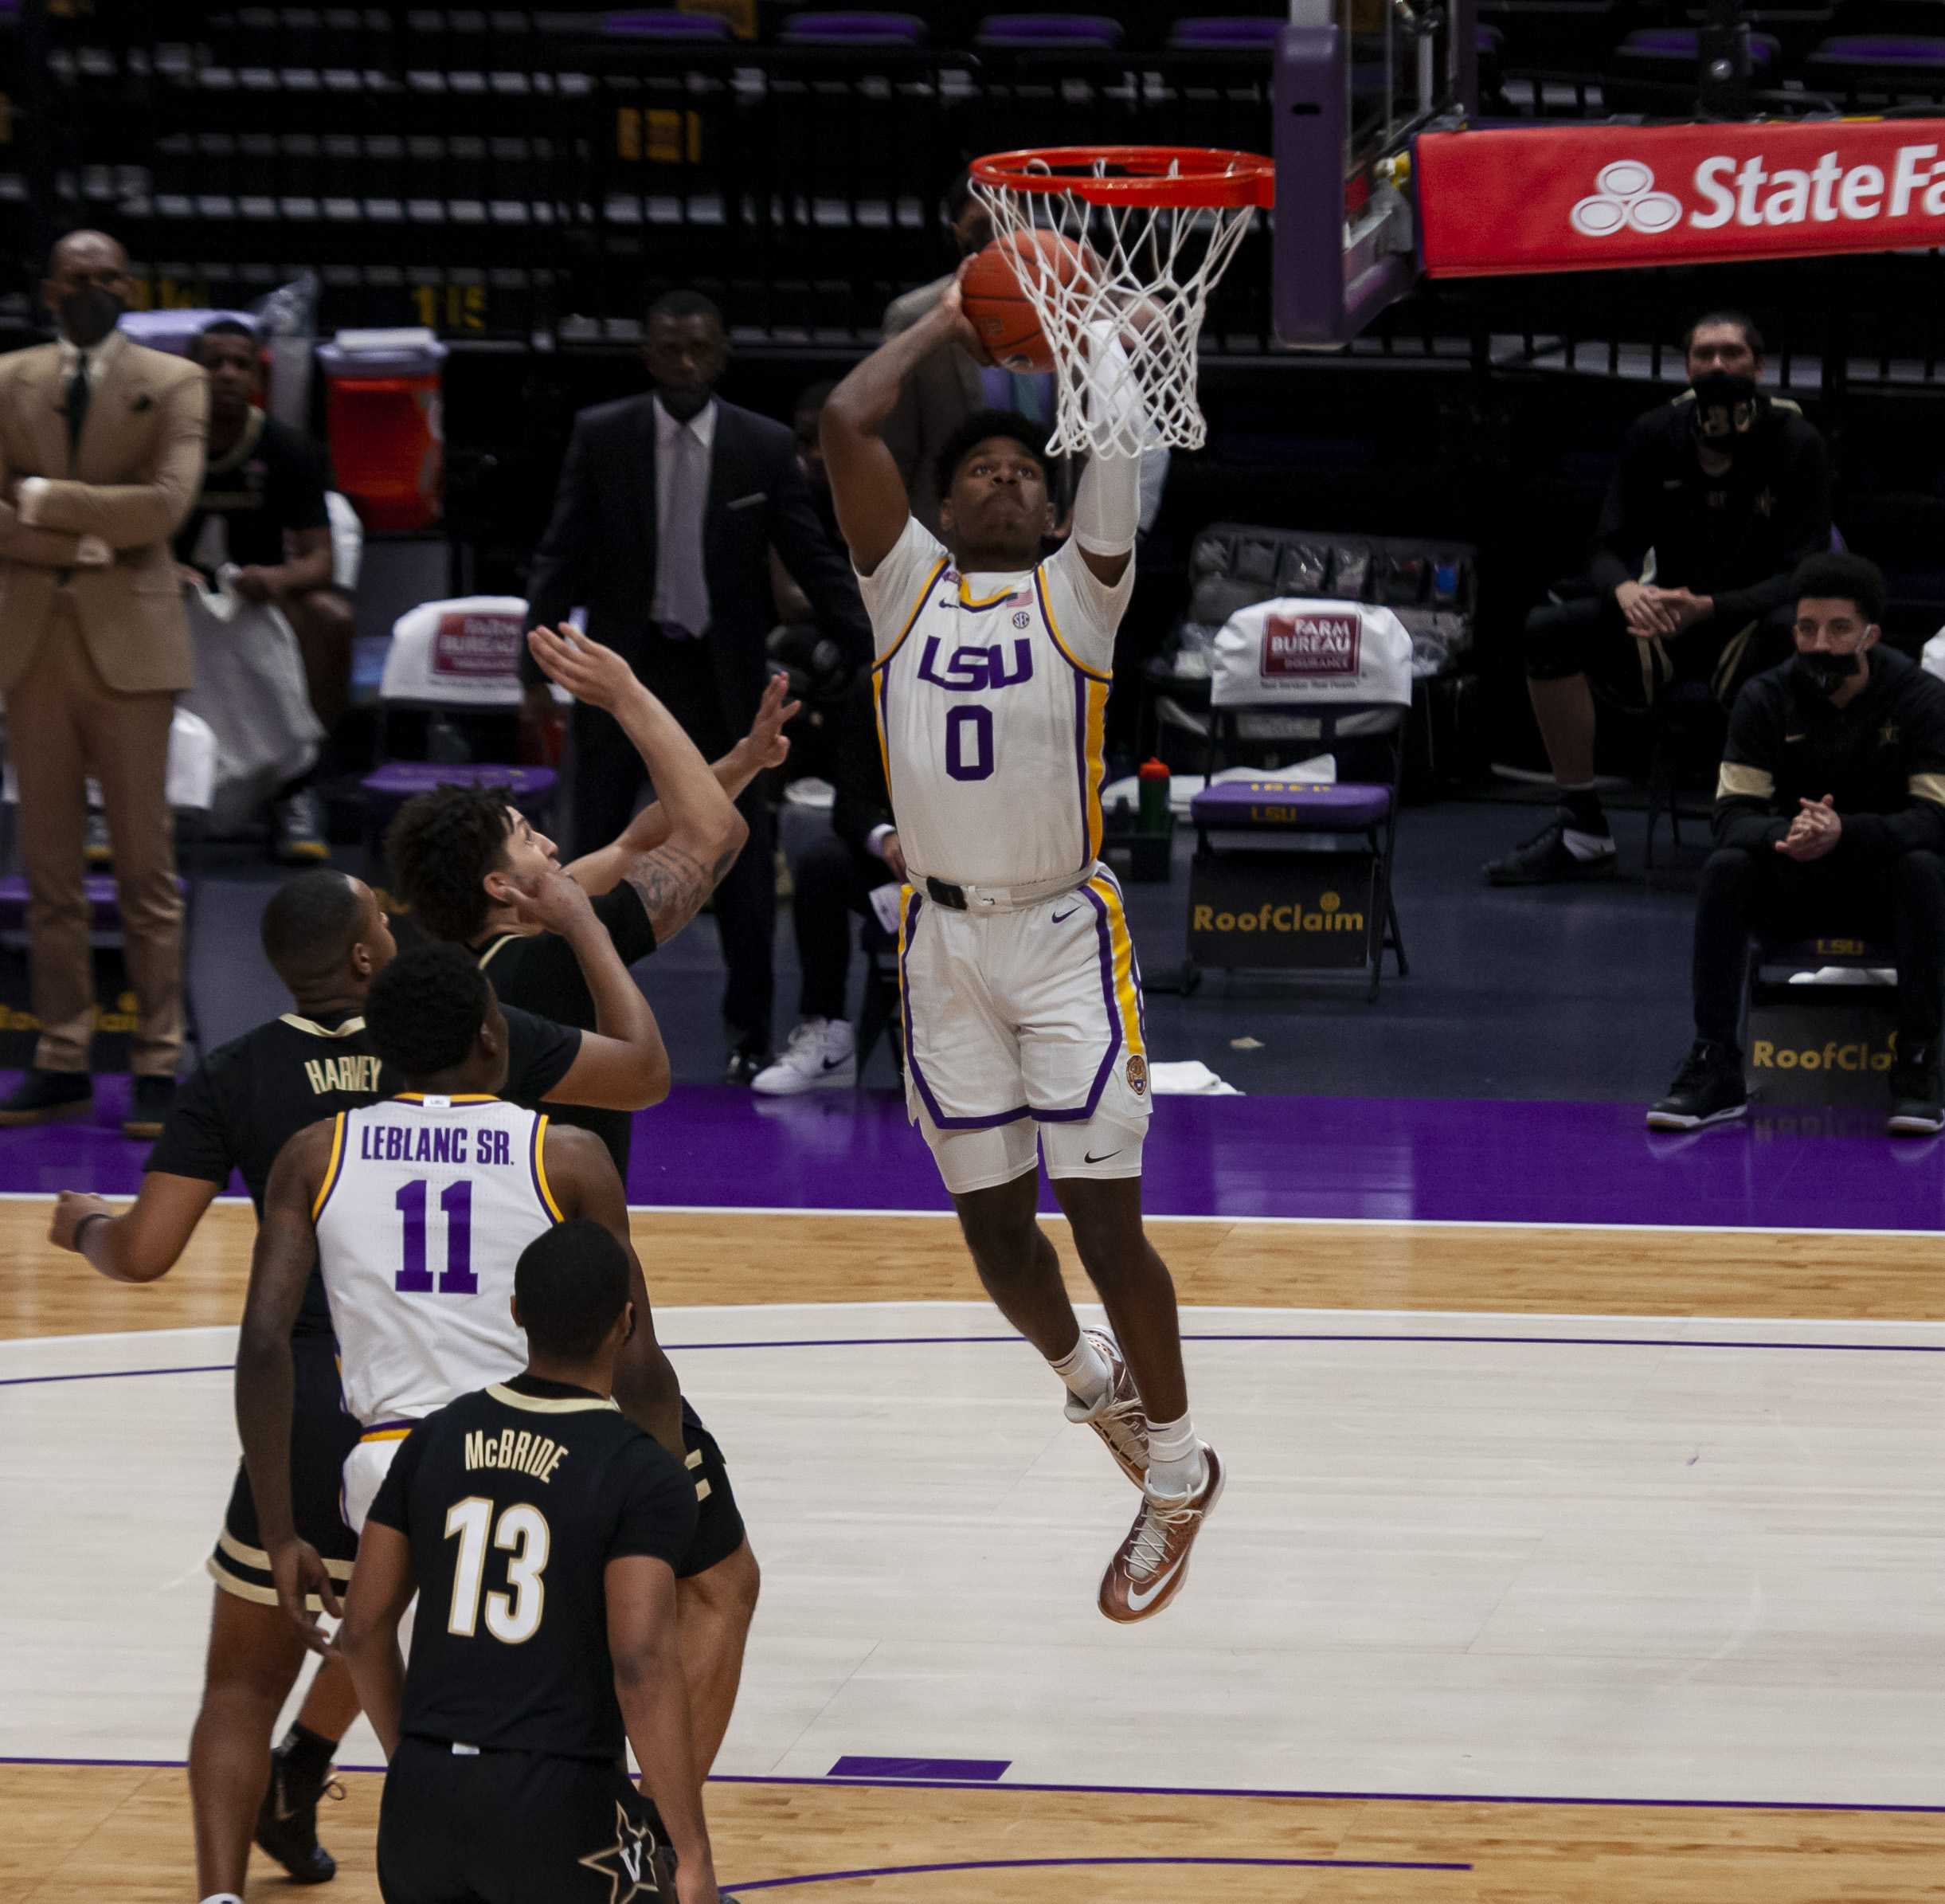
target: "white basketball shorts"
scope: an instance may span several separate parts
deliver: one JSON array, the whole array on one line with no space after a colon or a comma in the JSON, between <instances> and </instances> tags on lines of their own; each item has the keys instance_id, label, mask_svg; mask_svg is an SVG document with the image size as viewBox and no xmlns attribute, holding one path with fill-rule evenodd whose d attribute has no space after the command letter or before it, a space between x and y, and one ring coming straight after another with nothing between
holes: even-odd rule
<instances>
[{"instance_id":1,"label":"white basketball shorts","mask_svg":"<svg viewBox=\"0 0 1945 1904\"><path fill-rule=\"evenodd\" d=\"M900 944L909 1112L925 1134L949 1190L957 1196L1009 1181L1036 1167L1036 1142L1051 1177L1137 1177L1150 1108L1140 977L1118 882L1102 868L1079 887L1013 913L976 915L939 905L914 887L904 892Z\"/></svg>"},{"instance_id":2,"label":"white basketball shorts","mask_svg":"<svg viewBox=\"0 0 1945 1904\"><path fill-rule=\"evenodd\" d=\"M349 1453L343 1465L341 1505L344 1521L354 1534L361 1534L372 1503L411 1424L406 1423L370 1431Z\"/></svg>"}]
</instances>

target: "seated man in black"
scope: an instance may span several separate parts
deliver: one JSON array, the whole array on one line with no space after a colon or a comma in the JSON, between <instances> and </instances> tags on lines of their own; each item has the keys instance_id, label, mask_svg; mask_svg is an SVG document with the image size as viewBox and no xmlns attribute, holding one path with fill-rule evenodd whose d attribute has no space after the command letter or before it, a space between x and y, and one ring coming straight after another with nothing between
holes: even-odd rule
<instances>
[{"instance_id":1,"label":"seated man in black","mask_svg":"<svg viewBox=\"0 0 1945 1904\"><path fill-rule=\"evenodd\" d=\"M863 919L867 942L887 950L896 943L896 933L876 915L871 895L875 888L902 884L906 869L892 813L877 734L871 676L860 675L836 706L828 749L836 789L829 830L819 832L807 848L788 852L793 889L792 920L802 977L799 1024L781 1056L751 1080L753 1091L768 1095L794 1095L815 1088L854 1085L856 1080L855 1035L847 1011L852 919Z\"/></svg>"},{"instance_id":2,"label":"seated man in black","mask_svg":"<svg viewBox=\"0 0 1945 1904\"><path fill-rule=\"evenodd\" d=\"M1693 976L1696 1042L1669 1091L1647 1114L1651 1127L1687 1129L1742 1115L1747 1105L1738 1031L1751 932L1806 938L1835 933L1890 940L1898 969L1896 1061L1889 1073L1892 1134L1933 1134L1945 1126L1940 1099L1939 1045L1945 950L1945 684L1878 644L1884 584L1875 565L1851 554L1826 554L1805 562L1794 575L1796 656L1747 684L1733 707L1713 819L1717 848L1704 865L1694 934Z\"/></svg>"},{"instance_id":3,"label":"seated man in black","mask_svg":"<svg viewBox=\"0 0 1945 1904\"><path fill-rule=\"evenodd\" d=\"M1629 702L1650 700L1677 682L1706 682L1726 706L1739 682L1766 663L1763 636L1772 621L1778 652L1796 565L1830 545L1830 475L1825 443L1792 402L1760 393L1763 343L1751 319L1738 312L1716 312L1698 319L1685 343L1691 390L1642 416L1630 428L1596 531L1596 551L1583 595L1541 605L1527 618L1525 639L1529 694L1556 782L1561 805L1541 832L1483 869L1492 884L1520 885L1611 877L1617 864L1613 840L1594 783L1595 716L1590 674Z\"/></svg>"}]
</instances>

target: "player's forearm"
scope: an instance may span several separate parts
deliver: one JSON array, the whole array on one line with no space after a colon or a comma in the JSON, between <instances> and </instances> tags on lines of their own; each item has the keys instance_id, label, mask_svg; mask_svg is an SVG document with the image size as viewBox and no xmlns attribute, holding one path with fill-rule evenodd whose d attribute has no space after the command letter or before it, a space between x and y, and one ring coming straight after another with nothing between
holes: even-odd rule
<instances>
[{"instance_id":1,"label":"player's forearm","mask_svg":"<svg viewBox=\"0 0 1945 1904\"><path fill-rule=\"evenodd\" d=\"M615 844L624 858L631 858L652 852L668 841L673 827L662 801L659 798L639 811ZM732 803L740 797L759 771L743 743L740 742L711 764L709 770L725 795ZM618 869L610 887L623 876Z\"/></svg>"},{"instance_id":2,"label":"player's forearm","mask_svg":"<svg viewBox=\"0 0 1945 1904\"><path fill-rule=\"evenodd\" d=\"M615 1684L628 1734L641 1769L641 1789L656 1804L679 1863L691 1868L713 1871L713 1862L693 1750L691 1718L683 1669L672 1631L655 1646L615 1660Z\"/></svg>"},{"instance_id":3,"label":"player's forearm","mask_svg":"<svg viewBox=\"0 0 1945 1904\"><path fill-rule=\"evenodd\" d=\"M264 1546L271 1550L295 1535L290 1482L290 1429L294 1396L294 1367L288 1330L275 1332L252 1328L248 1318L239 1342L234 1381L235 1409L238 1431Z\"/></svg>"},{"instance_id":4,"label":"player's forearm","mask_svg":"<svg viewBox=\"0 0 1945 1904\"><path fill-rule=\"evenodd\" d=\"M395 1755L401 1729L405 1672L395 1629L360 1631L347 1623L337 1643L346 1661L362 1706L379 1740L388 1762Z\"/></svg>"},{"instance_id":5,"label":"player's forearm","mask_svg":"<svg viewBox=\"0 0 1945 1904\"><path fill-rule=\"evenodd\" d=\"M897 404L901 389L912 371L948 339L957 322L952 311L940 304L908 329L888 339L858 365L838 384L821 412L820 429L875 437L879 435Z\"/></svg>"},{"instance_id":6,"label":"player's forearm","mask_svg":"<svg viewBox=\"0 0 1945 1904\"><path fill-rule=\"evenodd\" d=\"M628 696L615 710L616 717L639 754L655 785L665 826L662 840L651 840L639 850L646 851L668 839L679 838L706 862L740 848L748 828L715 772L665 706L645 688Z\"/></svg>"},{"instance_id":7,"label":"player's forearm","mask_svg":"<svg viewBox=\"0 0 1945 1904\"><path fill-rule=\"evenodd\" d=\"M593 1002L597 1033L632 1048L640 1060L645 1103L657 1102L666 1092L670 1076L669 1059L652 1009L631 975L606 930L590 915L567 935Z\"/></svg>"},{"instance_id":8,"label":"player's forearm","mask_svg":"<svg viewBox=\"0 0 1945 1904\"><path fill-rule=\"evenodd\" d=\"M95 1270L110 1279L135 1285L160 1279L174 1264L175 1255L162 1256L144 1248L134 1211L123 1216L86 1219L76 1235L76 1248Z\"/></svg>"}]
</instances>

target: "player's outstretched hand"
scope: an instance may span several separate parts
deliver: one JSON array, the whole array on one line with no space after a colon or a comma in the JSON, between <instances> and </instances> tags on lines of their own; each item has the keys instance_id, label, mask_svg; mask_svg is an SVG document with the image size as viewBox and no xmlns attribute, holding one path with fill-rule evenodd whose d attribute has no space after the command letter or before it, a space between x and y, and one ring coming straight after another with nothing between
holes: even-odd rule
<instances>
[{"instance_id":1,"label":"player's outstretched hand","mask_svg":"<svg viewBox=\"0 0 1945 1904\"><path fill-rule=\"evenodd\" d=\"M49 1241L57 1248L71 1251L77 1250L76 1232L81 1222L89 1216L113 1216L114 1209L103 1198L85 1193L63 1191L59 1193L49 1227Z\"/></svg>"},{"instance_id":2,"label":"player's outstretched hand","mask_svg":"<svg viewBox=\"0 0 1945 1904\"><path fill-rule=\"evenodd\" d=\"M542 626L530 630L527 637L530 652L547 676L582 703L612 711L627 695L641 687L628 661L616 652L593 641L567 625L558 629Z\"/></svg>"},{"instance_id":3,"label":"player's outstretched hand","mask_svg":"<svg viewBox=\"0 0 1945 1904\"><path fill-rule=\"evenodd\" d=\"M768 681L756 716L747 735L737 745L744 762L752 772L782 766L788 758L792 743L781 731L801 710L801 702L786 700L788 676L773 674Z\"/></svg>"},{"instance_id":4,"label":"player's outstretched hand","mask_svg":"<svg viewBox=\"0 0 1945 1904\"><path fill-rule=\"evenodd\" d=\"M567 936L577 926L594 918L586 890L557 865L526 885L510 881L512 903L522 923Z\"/></svg>"},{"instance_id":5,"label":"player's outstretched hand","mask_svg":"<svg viewBox=\"0 0 1945 1904\"><path fill-rule=\"evenodd\" d=\"M963 280L974 262L974 257L963 260L953 282L948 285L941 299L938 308L943 314L940 321L947 327L949 339L980 364L992 365L994 361L964 308Z\"/></svg>"},{"instance_id":6,"label":"player's outstretched hand","mask_svg":"<svg viewBox=\"0 0 1945 1904\"><path fill-rule=\"evenodd\" d=\"M330 1652L330 1641L318 1626L319 1616L310 1609L309 1597L314 1595L332 1619L342 1619L342 1608L326 1565L315 1548L301 1538L293 1538L271 1551L269 1558L280 1604L300 1631L308 1648L322 1655Z\"/></svg>"}]
</instances>

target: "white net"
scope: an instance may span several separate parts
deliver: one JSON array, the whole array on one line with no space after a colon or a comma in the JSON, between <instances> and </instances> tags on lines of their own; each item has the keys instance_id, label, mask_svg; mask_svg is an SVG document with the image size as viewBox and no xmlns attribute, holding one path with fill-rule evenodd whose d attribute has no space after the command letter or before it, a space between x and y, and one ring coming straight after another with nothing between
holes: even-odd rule
<instances>
[{"instance_id":1,"label":"white net","mask_svg":"<svg viewBox=\"0 0 1945 1904\"><path fill-rule=\"evenodd\" d=\"M1050 181L1047 187L1015 185L975 168L972 190L992 214L996 241L1012 250L1016 276L1053 355L1057 403L1049 452L1132 458L1153 447L1200 449L1207 432L1197 403L1198 344L1209 296L1248 229L1256 202L1172 206L1084 192L1097 180L1207 180L1215 197L1236 196L1235 183L1262 163L1245 155L1185 156L1056 153L1008 156L1007 171Z\"/></svg>"}]
</instances>

